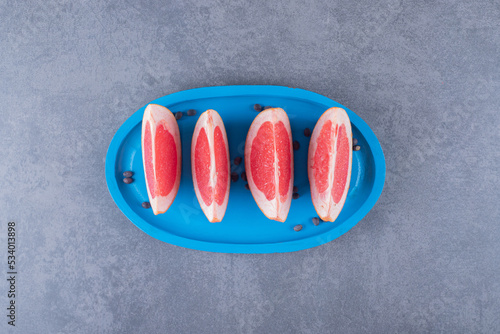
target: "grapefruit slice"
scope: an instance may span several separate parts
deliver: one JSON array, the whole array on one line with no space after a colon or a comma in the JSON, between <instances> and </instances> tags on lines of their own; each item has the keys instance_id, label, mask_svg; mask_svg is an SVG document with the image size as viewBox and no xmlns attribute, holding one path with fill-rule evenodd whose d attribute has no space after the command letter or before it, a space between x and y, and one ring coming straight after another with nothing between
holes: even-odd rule
<instances>
[{"instance_id":1,"label":"grapefruit slice","mask_svg":"<svg viewBox=\"0 0 500 334\"><path fill-rule=\"evenodd\" d=\"M229 194L230 182L230 165L228 143L225 128L222 120L219 114L214 110L207 110L199 117L194 130L191 148L191 155L193 184L197 198L202 209L207 218L211 222L219 222L223 219L227 206Z\"/></svg>"},{"instance_id":2,"label":"grapefruit slice","mask_svg":"<svg viewBox=\"0 0 500 334\"><path fill-rule=\"evenodd\" d=\"M291 129L288 117L284 110L280 108L271 108L263 111L256 117L250 127L245 144L245 165L247 181L252 194L257 204L266 217L282 222L286 220L290 207L292 196L294 173Z\"/></svg>"},{"instance_id":3,"label":"grapefruit slice","mask_svg":"<svg viewBox=\"0 0 500 334\"><path fill-rule=\"evenodd\" d=\"M348 116L344 109L340 108L330 108L322 115L316 124L311 137L308 154L308 176L310 184L312 201L316 211L322 220L333 222L338 216L344 205L349 186L351 176L352 156L352 137L351 124Z\"/></svg>"},{"instance_id":4,"label":"grapefruit slice","mask_svg":"<svg viewBox=\"0 0 500 334\"><path fill-rule=\"evenodd\" d=\"M175 118L171 111L161 105L149 104L145 110L142 123L142 136L141 141L143 160L147 191L151 206L155 215L166 212L176 197L179 188L181 173L181 145L179 129Z\"/></svg>"}]
</instances>

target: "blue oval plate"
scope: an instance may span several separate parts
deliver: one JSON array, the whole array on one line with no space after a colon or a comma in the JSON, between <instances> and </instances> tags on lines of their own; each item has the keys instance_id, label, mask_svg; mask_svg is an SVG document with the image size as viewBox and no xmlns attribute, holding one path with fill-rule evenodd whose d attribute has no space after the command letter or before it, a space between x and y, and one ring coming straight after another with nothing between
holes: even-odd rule
<instances>
[{"instance_id":1,"label":"blue oval plate","mask_svg":"<svg viewBox=\"0 0 500 334\"><path fill-rule=\"evenodd\" d=\"M172 205L166 213L157 216L153 215L152 210L142 208L141 203L148 200L143 170L141 147L141 123L145 107L138 110L120 127L112 140L106 156L106 180L111 196L124 214L141 230L153 237L171 244L199 250L230 253L265 253L298 251L326 243L344 234L365 216L375 204L382 191L385 179L385 161L381 147L375 135L366 123L353 112L327 97L306 90L275 86L222 86L193 89L179 92L162 97L151 102L165 106L174 112L182 111L184 115L178 122L182 140L182 173L179 191ZM233 162L235 157L243 157L246 135L252 121L257 115L252 106L256 103L266 106L281 107L287 112L291 124L293 140L300 142L300 149L294 152L295 181L300 197L292 202L288 218L285 223L269 220L261 212L242 179L231 183L228 205L224 220L219 223L209 223L199 206L192 183L190 153L192 134L199 115L207 109L215 109L222 116L227 132L231 162L231 170L240 174L244 171L244 161L236 167ZM357 139L362 150L353 152L352 174L349 193L342 211L335 222L323 222L318 226L313 225L312 218L317 216L311 201L307 170L307 158L309 139L303 133L305 128L313 129L321 114L331 107L342 107L348 112L352 125L353 137ZM128 170L134 171L134 183L124 184L122 173ZM186 116L188 109L198 110L195 116ZM304 228L299 232L294 231L293 227L301 223Z\"/></svg>"}]
</instances>

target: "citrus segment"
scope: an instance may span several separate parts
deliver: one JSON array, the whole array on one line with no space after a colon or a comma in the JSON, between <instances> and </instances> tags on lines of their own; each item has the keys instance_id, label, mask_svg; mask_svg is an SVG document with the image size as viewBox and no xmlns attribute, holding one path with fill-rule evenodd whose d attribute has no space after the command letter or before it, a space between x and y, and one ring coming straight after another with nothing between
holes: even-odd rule
<instances>
[{"instance_id":1,"label":"citrus segment","mask_svg":"<svg viewBox=\"0 0 500 334\"><path fill-rule=\"evenodd\" d=\"M167 211L177 194L180 182L181 170L181 156L180 135L178 126L174 116L167 108L157 105L151 104L146 107L143 117L141 141L144 171L148 196L154 214L163 213Z\"/></svg>"},{"instance_id":2,"label":"citrus segment","mask_svg":"<svg viewBox=\"0 0 500 334\"><path fill-rule=\"evenodd\" d=\"M332 194L334 203L339 203L341 199L344 192L347 181L347 176L349 172L350 166L349 164L351 151L351 146L349 145L349 141L346 134L346 129L345 124L342 124L339 129L338 133L337 146L337 151L335 164L334 177L334 181L332 189Z\"/></svg>"},{"instance_id":3,"label":"citrus segment","mask_svg":"<svg viewBox=\"0 0 500 334\"><path fill-rule=\"evenodd\" d=\"M215 166L217 173L217 178L215 196L215 200L217 204L222 205L224 201L226 194L226 190L229 180L229 174L227 150L227 146L224 140L224 136L219 126L217 126L214 131L214 146L215 162Z\"/></svg>"},{"instance_id":4,"label":"citrus segment","mask_svg":"<svg viewBox=\"0 0 500 334\"><path fill-rule=\"evenodd\" d=\"M332 122L329 120L327 120L321 129L321 131L317 140L317 147L314 156L314 179L317 190L319 193L323 193L328 188L329 180L329 170L330 156L332 152L333 143L332 140Z\"/></svg>"},{"instance_id":5,"label":"citrus segment","mask_svg":"<svg viewBox=\"0 0 500 334\"><path fill-rule=\"evenodd\" d=\"M245 167L248 186L257 204L261 210L268 218L282 222L286 220L290 208L293 186L293 156L291 130L288 117L282 108L271 108L263 111L255 118L248 132L245 147Z\"/></svg>"},{"instance_id":6,"label":"citrus segment","mask_svg":"<svg viewBox=\"0 0 500 334\"><path fill-rule=\"evenodd\" d=\"M351 175L352 155L351 151L352 143L352 132L349 118L345 110L338 108L330 108L319 119L313 131L309 145L308 160L308 174L311 190L311 196L313 204L318 214L323 220L330 221L335 221L341 211L346 199Z\"/></svg>"},{"instance_id":7,"label":"citrus segment","mask_svg":"<svg viewBox=\"0 0 500 334\"><path fill-rule=\"evenodd\" d=\"M291 167L290 140L290 135L287 131L282 121L278 121L275 125L275 145L277 154L278 162L279 191L281 202L285 202L289 191L289 186L291 175Z\"/></svg>"},{"instance_id":8,"label":"citrus segment","mask_svg":"<svg viewBox=\"0 0 500 334\"><path fill-rule=\"evenodd\" d=\"M158 191L159 196L167 196L172 190L175 184L177 169L177 156L175 140L172 135L167 129L165 122L156 127L155 144L155 166Z\"/></svg>"},{"instance_id":9,"label":"citrus segment","mask_svg":"<svg viewBox=\"0 0 500 334\"><path fill-rule=\"evenodd\" d=\"M208 207L212 202L212 187L209 185L210 181L210 149L207 135L205 129L201 127L196 144L195 155L195 169L197 185L202 198L204 202Z\"/></svg>"},{"instance_id":10,"label":"citrus segment","mask_svg":"<svg viewBox=\"0 0 500 334\"><path fill-rule=\"evenodd\" d=\"M252 142L252 148L250 162L251 160L251 167L250 171L255 185L265 196L267 200L271 200L275 198L275 169L274 165L275 151L273 125L271 122L267 121L262 124Z\"/></svg>"},{"instance_id":11,"label":"citrus segment","mask_svg":"<svg viewBox=\"0 0 500 334\"><path fill-rule=\"evenodd\" d=\"M230 171L229 164L229 152L226 133L223 122L219 114L214 110L208 110L201 114L196 124L193 136L191 150L192 168L193 184L197 198L204 213L210 222L220 222L224 216L227 206L229 194L229 175Z\"/></svg>"},{"instance_id":12,"label":"citrus segment","mask_svg":"<svg viewBox=\"0 0 500 334\"><path fill-rule=\"evenodd\" d=\"M150 191L152 198L156 196L155 192L154 173L152 147L152 138L150 122L146 122L145 130L144 135L144 139L143 141L144 145L145 179L146 177L147 186Z\"/></svg>"}]
</instances>

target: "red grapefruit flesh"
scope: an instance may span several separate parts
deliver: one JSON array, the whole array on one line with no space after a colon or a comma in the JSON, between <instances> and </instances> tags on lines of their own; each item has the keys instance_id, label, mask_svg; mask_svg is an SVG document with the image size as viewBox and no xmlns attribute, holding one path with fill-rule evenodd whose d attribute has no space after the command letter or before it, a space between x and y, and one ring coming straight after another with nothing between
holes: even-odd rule
<instances>
[{"instance_id":1,"label":"red grapefruit flesh","mask_svg":"<svg viewBox=\"0 0 500 334\"><path fill-rule=\"evenodd\" d=\"M351 124L348 116L344 109L340 108L330 108L319 119L313 131L309 145L308 158L308 174L310 185L313 204L318 214L322 220L333 222L338 216L345 202L349 186L351 176L352 156L352 135Z\"/></svg>"},{"instance_id":2,"label":"red grapefruit flesh","mask_svg":"<svg viewBox=\"0 0 500 334\"><path fill-rule=\"evenodd\" d=\"M293 189L293 155L291 129L288 117L284 110L280 108L271 108L263 111L255 118L248 132L245 145L245 165L247 180L252 194L257 204L267 218L283 222L286 220L290 208Z\"/></svg>"},{"instance_id":3,"label":"red grapefruit flesh","mask_svg":"<svg viewBox=\"0 0 500 334\"><path fill-rule=\"evenodd\" d=\"M171 111L160 105L151 104L146 107L143 118L142 127L142 138L141 143L146 184L149 200L152 208L155 215L166 212L175 198L177 194L180 182L181 170L181 148L179 128L175 119Z\"/></svg>"},{"instance_id":4,"label":"red grapefruit flesh","mask_svg":"<svg viewBox=\"0 0 500 334\"><path fill-rule=\"evenodd\" d=\"M219 222L223 219L227 206L229 195L230 181L230 170L229 151L226 132L223 122L219 114L214 110L206 110L199 118L194 130L191 148L191 156L193 183L196 195L202 209L207 218L211 222Z\"/></svg>"}]
</instances>

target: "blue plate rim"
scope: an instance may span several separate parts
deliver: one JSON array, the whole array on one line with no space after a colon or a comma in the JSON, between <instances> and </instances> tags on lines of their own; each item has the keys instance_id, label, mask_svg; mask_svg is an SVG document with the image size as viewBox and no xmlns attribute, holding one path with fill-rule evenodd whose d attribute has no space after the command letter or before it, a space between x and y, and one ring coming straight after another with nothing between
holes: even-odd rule
<instances>
[{"instance_id":1,"label":"blue plate rim","mask_svg":"<svg viewBox=\"0 0 500 334\"><path fill-rule=\"evenodd\" d=\"M380 143L371 129L361 118L348 108L331 99L317 93L302 89L282 86L264 85L238 85L234 86L217 86L196 88L177 92L160 97L148 103L138 110L123 123L112 138L106 155L105 168L106 183L111 196L119 208L132 223L145 233L157 239L174 245L197 250L224 253L275 253L292 252L316 247L334 240L347 232L363 219L374 206L381 195L385 183L386 169L385 158ZM333 229L316 236L290 241L274 243L245 244L233 243L215 243L185 238L168 232L149 224L132 210L120 192L115 175L118 151L123 141L132 128L142 121L143 112L148 104L172 105L187 100L239 95L278 96L284 96L302 99L322 104L330 105L334 104L339 105L346 110L351 121L364 136L371 149L374 159L374 183L371 193L360 208L347 220Z\"/></svg>"}]
</instances>

